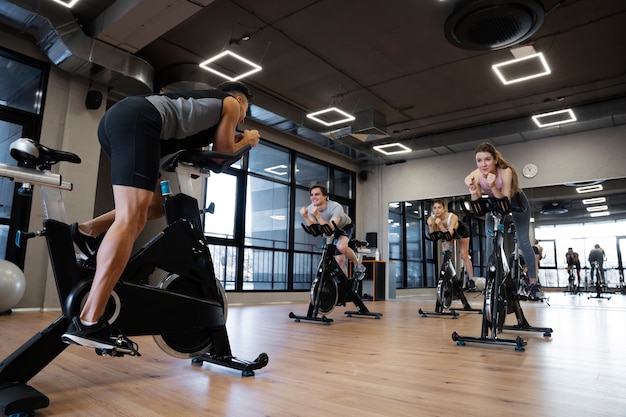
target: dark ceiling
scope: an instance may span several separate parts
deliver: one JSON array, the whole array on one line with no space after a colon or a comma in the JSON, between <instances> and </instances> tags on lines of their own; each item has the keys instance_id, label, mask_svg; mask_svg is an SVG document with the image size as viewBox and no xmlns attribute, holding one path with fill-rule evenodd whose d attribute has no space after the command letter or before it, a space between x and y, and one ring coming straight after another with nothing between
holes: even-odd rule
<instances>
[{"instance_id":1,"label":"dark ceiling","mask_svg":"<svg viewBox=\"0 0 626 417\"><path fill-rule=\"evenodd\" d=\"M264 68L246 79L256 97L249 118L269 127L301 138L359 162L363 166L396 163L403 160L437 156L474 149L477 142L487 139L501 145L626 124L626 0L388 0L384 2L356 0L117 0L81 0L71 12L85 34L145 60L154 70L154 89L217 84L223 79L197 67L200 62L228 48ZM552 74L504 86L492 69L492 65L513 59L512 48L529 47L544 54ZM357 116L357 121L328 128L307 119L304 114L334 106ZM578 122L540 129L531 122L531 115L571 107L578 118ZM401 142L414 152L387 157L371 149L374 145ZM553 196L566 204L571 194ZM125 95L125 91L111 90L112 97ZM29 2L9 0L19 5ZM530 63L520 71L529 71Z\"/></svg>"},{"instance_id":2,"label":"dark ceiling","mask_svg":"<svg viewBox=\"0 0 626 417\"><path fill-rule=\"evenodd\" d=\"M255 91L259 108L251 115L279 130L301 135L366 164L387 163L472 149L478 139L492 138L506 144L626 123L626 3L622 0L473 0L469 1L439 0L392 0L383 2L356 0L234 0L174 1L157 16L158 6L150 0L125 2L135 4L133 14L146 17L138 26L156 25L152 40L144 33L135 35L131 27L121 34L109 33L100 18L115 1L83 0L72 10L81 25L93 36L127 47L134 44L141 47L134 53L149 62L156 70L156 87L178 81L200 79L214 85L222 81L218 76L197 69L197 64L227 48L264 68L245 80ZM553 73L526 82L504 85L491 68L494 64L514 58L509 49L529 45L544 55ZM305 119L306 113L332 106L360 116L352 127L341 125L328 128ZM580 123L540 130L530 120L531 115L567 107L575 109ZM180 19L174 11L184 4L207 4L182 22L161 34L165 14ZM373 145L401 141L415 152L388 158L370 149ZM364 142L347 133L369 127L382 131ZM335 140L315 134L335 130ZM193 72L185 69L184 64L193 64Z\"/></svg>"}]
</instances>

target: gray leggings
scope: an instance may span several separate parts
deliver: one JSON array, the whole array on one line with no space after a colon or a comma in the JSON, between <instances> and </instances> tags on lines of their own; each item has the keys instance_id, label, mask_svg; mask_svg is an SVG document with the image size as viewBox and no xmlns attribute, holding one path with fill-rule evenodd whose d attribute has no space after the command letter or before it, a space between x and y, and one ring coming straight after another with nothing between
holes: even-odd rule
<instances>
[{"instance_id":1,"label":"gray leggings","mask_svg":"<svg viewBox=\"0 0 626 417\"><path fill-rule=\"evenodd\" d=\"M537 274L535 260L535 255L530 240L530 221L531 213L530 204L524 193L520 190L515 194L519 194L520 201L525 211L513 211L512 216L515 227L519 247L525 259L528 270L528 274L531 279L537 279ZM493 230L494 226L493 218L488 214L485 218L485 227L486 231ZM488 236L486 244L487 255L489 256L493 250L493 240Z\"/></svg>"}]
</instances>

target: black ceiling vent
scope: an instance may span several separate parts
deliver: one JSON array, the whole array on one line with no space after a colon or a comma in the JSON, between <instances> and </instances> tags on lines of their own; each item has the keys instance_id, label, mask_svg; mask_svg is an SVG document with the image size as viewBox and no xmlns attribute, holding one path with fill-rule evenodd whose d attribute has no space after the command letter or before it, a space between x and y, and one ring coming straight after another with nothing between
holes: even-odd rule
<instances>
[{"instance_id":1,"label":"black ceiling vent","mask_svg":"<svg viewBox=\"0 0 626 417\"><path fill-rule=\"evenodd\" d=\"M545 215L560 215L565 214L569 211L568 210L564 205L558 202L551 202L543 205L540 211L540 214Z\"/></svg>"},{"instance_id":2,"label":"black ceiling vent","mask_svg":"<svg viewBox=\"0 0 626 417\"><path fill-rule=\"evenodd\" d=\"M544 18L544 11L542 5L536 0L466 0L458 2L454 11L445 22L445 35L452 44L463 49L478 50L497 50L517 45L532 36L542 25Z\"/></svg>"}]
</instances>

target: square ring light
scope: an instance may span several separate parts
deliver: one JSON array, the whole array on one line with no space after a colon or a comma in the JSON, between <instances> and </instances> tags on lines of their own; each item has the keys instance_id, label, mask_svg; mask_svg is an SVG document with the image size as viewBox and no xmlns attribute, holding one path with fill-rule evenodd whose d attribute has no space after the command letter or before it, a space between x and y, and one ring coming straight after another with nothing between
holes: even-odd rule
<instances>
[{"instance_id":1,"label":"square ring light","mask_svg":"<svg viewBox=\"0 0 626 417\"><path fill-rule=\"evenodd\" d=\"M68 8L72 8L75 4L79 2L81 0L52 0L55 2L64 6Z\"/></svg>"},{"instance_id":2,"label":"square ring light","mask_svg":"<svg viewBox=\"0 0 626 417\"><path fill-rule=\"evenodd\" d=\"M537 53L492 65L492 68L501 81L506 85L524 81L542 76L549 75L551 71L545 58L542 52Z\"/></svg>"},{"instance_id":3,"label":"square ring light","mask_svg":"<svg viewBox=\"0 0 626 417\"><path fill-rule=\"evenodd\" d=\"M540 128L558 125L575 122L577 119L572 109L565 109L541 114L532 116L532 119L535 123Z\"/></svg>"},{"instance_id":4,"label":"square ring light","mask_svg":"<svg viewBox=\"0 0 626 417\"><path fill-rule=\"evenodd\" d=\"M335 107L331 107L326 109L307 114L306 117L326 126L331 126L352 121L356 118L350 114L343 111ZM333 115L333 118L328 116ZM324 115L324 118L319 117Z\"/></svg>"},{"instance_id":5,"label":"square ring light","mask_svg":"<svg viewBox=\"0 0 626 417\"><path fill-rule=\"evenodd\" d=\"M391 143L383 145L373 146L373 149L387 156L391 155L407 153L411 152L413 150L404 145L399 143Z\"/></svg>"},{"instance_id":6,"label":"square ring light","mask_svg":"<svg viewBox=\"0 0 626 417\"><path fill-rule=\"evenodd\" d=\"M227 50L199 64L200 67L224 78L230 81L236 81L262 70L262 67L228 50ZM242 64L250 70L236 74L241 68L234 68ZM232 75L228 74L222 71L229 71ZM229 59L234 59L234 61L229 61Z\"/></svg>"}]
</instances>

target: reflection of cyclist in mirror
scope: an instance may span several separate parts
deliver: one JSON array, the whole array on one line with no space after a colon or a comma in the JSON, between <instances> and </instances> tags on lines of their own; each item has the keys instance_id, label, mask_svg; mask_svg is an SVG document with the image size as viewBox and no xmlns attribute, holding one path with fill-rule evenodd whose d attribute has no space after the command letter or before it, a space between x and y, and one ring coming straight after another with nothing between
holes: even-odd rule
<instances>
[{"instance_id":1,"label":"reflection of cyclist in mirror","mask_svg":"<svg viewBox=\"0 0 626 417\"><path fill-rule=\"evenodd\" d=\"M465 178L465 183L468 187L472 200L476 200L485 195L501 198L507 196L512 203L514 194L518 195L521 202L523 211L513 211L512 215L516 230L519 246L526 259L534 259L534 253L529 237L530 227L531 208L527 198L519 186L517 173L511 164L507 162L491 143L484 142L477 146L475 153L476 169ZM536 300L543 298L543 294L537 281L537 275L535 263L531 261L528 265L528 272L531 289L529 299ZM490 215L485 217L485 228L493 228L493 220ZM492 239L487 239L487 253L492 253L493 249Z\"/></svg>"},{"instance_id":2,"label":"reflection of cyclist in mirror","mask_svg":"<svg viewBox=\"0 0 626 417\"><path fill-rule=\"evenodd\" d=\"M459 221L458 216L454 213L448 212L442 199L438 199L433 202L432 209L432 215L428 218L427 223L429 227L430 233L438 231L447 232L454 236L455 232L458 236L455 237L459 245L459 252L464 264L468 277L467 289L471 289L475 288L475 284L473 274L473 267L471 259L469 255L469 249L470 231L468 226L464 223ZM448 242L442 241L442 250L449 246Z\"/></svg>"},{"instance_id":3,"label":"reflection of cyclist in mirror","mask_svg":"<svg viewBox=\"0 0 626 417\"><path fill-rule=\"evenodd\" d=\"M593 280L595 270L595 266L594 262L597 262L598 268L598 275L601 279L601 283L604 284L605 282L605 278L603 264L604 260L606 256L604 251L599 244L595 244L593 249L589 253L588 260L591 266L591 276Z\"/></svg>"},{"instance_id":4,"label":"reflection of cyclist in mirror","mask_svg":"<svg viewBox=\"0 0 626 417\"><path fill-rule=\"evenodd\" d=\"M577 277L578 285L580 288L581 280L580 272L581 270L581 266L578 252L573 252L573 248L570 247L565 255L566 257L568 275L570 273L573 267L575 267L577 272Z\"/></svg>"},{"instance_id":5,"label":"reflection of cyclist in mirror","mask_svg":"<svg viewBox=\"0 0 626 417\"><path fill-rule=\"evenodd\" d=\"M539 274L539 268L540 262L544 257L542 244L541 246L536 238L533 245L533 250L535 254L535 258L536 268L537 274Z\"/></svg>"},{"instance_id":6,"label":"reflection of cyclist in mirror","mask_svg":"<svg viewBox=\"0 0 626 417\"><path fill-rule=\"evenodd\" d=\"M365 273L365 268L349 245L350 240L354 231L354 226L350 217L345 213L341 204L334 201L329 200L326 188L319 185L315 185L310 188L310 194L311 204L307 207L301 207L300 212L307 225L318 224L329 224L333 230L333 221L339 229L343 230L344 234L341 235L336 243L336 247L339 253L335 257L338 264L348 277L345 259L346 255L354 265L354 278L359 280L363 278Z\"/></svg>"}]
</instances>

